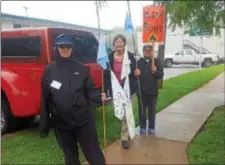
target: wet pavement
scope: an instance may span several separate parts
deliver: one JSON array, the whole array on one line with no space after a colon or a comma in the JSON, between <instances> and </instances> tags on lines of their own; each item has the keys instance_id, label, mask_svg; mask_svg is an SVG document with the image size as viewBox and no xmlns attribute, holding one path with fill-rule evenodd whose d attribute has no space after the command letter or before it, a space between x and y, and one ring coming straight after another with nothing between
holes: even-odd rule
<instances>
[{"instance_id":1,"label":"wet pavement","mask_svg":"<svg viewBox=\"0 0 225 165\"><path fill-rule=\"evenodd\" d=\"M120 144L120 140L117 141L111 145L107 148L104 151L107 162L107 164L188 164L188 161L186 155L186 151L187 143L182 142L170 141L157 138L153 135L149 136L145 135L147 136L138 136L134 138L132 142L131 147L127 150L122 149Z\"/></svg>"},{"instance_id":2,"label":"wet pavement","mask_svg":"<svg viewBox=\"0 0 225 165\"><path fill-rule=\"evenodd\" d=\"M210 115L216 106L224 104L224 73L216 78L205 85L201 88L185 96L160 112L156 116L156 135L145 136L141 136L137 135L132 141L131 148L127 150L122 149L121 144L119 140L108 146L104 151L105 156L106 158L107 164L189 164L186 153L186 149L188 144L193 138L204 123Z\"/></svg>"},{"instance_id":3,"label":"wet pavement","mask_svg":"<svg viewBox=\"0 0 225 165\"><path fill-rule=\"evenodd\" d=\"M215 79L211 81L207 84L202 87L183 97L160 112L156 116L156 136L161 138L186 142L190 142L195 135L210 115L216 106L224 104L224 73Z\"/></svg>"}]
</instances>

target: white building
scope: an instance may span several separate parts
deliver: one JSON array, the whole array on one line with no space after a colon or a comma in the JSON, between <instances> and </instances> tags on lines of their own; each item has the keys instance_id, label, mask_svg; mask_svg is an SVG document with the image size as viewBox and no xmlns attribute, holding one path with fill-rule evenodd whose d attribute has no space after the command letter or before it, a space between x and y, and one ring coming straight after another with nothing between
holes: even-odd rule
<instances>
[{"instance_id":1,"label":"white building","mask_svg":"<svg viewBox=\"0 0 225 165\"><path fill-rule=\"evenodd\" d=\"M172 32L169 28L166 37L166 52L171 53L173 53L178 50L176 49L181 49L183 45L184 46L188 46L188 43L189 45L194 47L196 46L200 48L201 46L201 40L200 36L189 36L189 34L184 34L183 35L184 31L183 29L178 29L177 27L176 31ZM204 48L210 52L218 55L222 57L223 56L224 58L224 29L221 29L221 36L206 36L202 38L202 44L203 48ZM193 44L195 45L192 45Z\"/></svg>"},{"instance_id":2,"label":"white building","mask_svg":"<svg viewBox=\"0 0 225 165\"><path fill-rule=\"evenodd\" d=\"M196 51L200 51L201 49L201 40L199 36L189 36L189 34L185 34L184 36L184 29L178 28L173 32L172 32L170 28L167 28L166 37L166 48L165 53L174 53L180 50L181 49L186 47L194 49ZM203 48L206 52L210 52L219 55L220 57L224 57L224 29L221 29L221 37L217 36L203 37L202 42ZM142 40L142 32L138 32L137 35L137 39L139 52L142 52L142 49L141 51L143 45Z\"/></svg>"},{"instance_id":3,"label":"white building","mask_svg":"<svg viewBox=\"0 0 225 165\"><path fill-rule=\"evenodd\" d=\"M10 29L26 27L57 27L73 29L82 30L92 32L96 37L98 33L98 28L94 28L83 26L61 22L49 20L43 19L35 18L20 16L9 14L1 13L1 18L2 30L6 29ZM101 30L102 34L106 35L110 33L112 31L106 30Z\"/></svg>"}]
</instances>

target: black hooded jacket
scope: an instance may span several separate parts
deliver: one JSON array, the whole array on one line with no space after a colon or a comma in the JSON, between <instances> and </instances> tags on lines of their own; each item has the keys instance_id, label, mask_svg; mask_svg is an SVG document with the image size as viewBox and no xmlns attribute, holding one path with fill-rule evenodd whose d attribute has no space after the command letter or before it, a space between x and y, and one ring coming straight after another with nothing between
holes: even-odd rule
<instances>
[{"instance_id":1,"label":"black hooded jacket","mask_svg":"<svg viewBox=\"0 0 225 165\"><path fill-rule=\"evenodd\" d=\"M43 135L48 133L50 126L50 122L53 127L60 129L70 130L82 125L86 123L93 115L90 106L93 98L92 95L93 84L87 67L73 60L74 55L73 54L68 58L64 58L59 55L56 48L53 53L55 59L55 63L49 65L45 68L43 76L41 83L42 95L42 108L40 116L40 130Z\"/></svg>"}]
</instances>

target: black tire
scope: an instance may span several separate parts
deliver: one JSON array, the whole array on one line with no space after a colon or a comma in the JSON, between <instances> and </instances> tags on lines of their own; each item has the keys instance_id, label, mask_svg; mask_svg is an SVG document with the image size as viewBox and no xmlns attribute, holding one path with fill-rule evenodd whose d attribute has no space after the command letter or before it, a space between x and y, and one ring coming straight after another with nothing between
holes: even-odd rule
<instances>
[{"instance_id":1,"label":"black tire","mask_svg":"<svg viewBox=\"0 0 225 165\"><path fill-rule=\"evenodd\" d=\"M17 124L17 120L12 114L9 107L8 102L4 99L2 100L1 101L1 133L2 135L13 130L16 126Z\"/></svg>"},{"instance_id":2,"label":"black tire","mask_svg":"<svg viewBox=\"0 0 225 165\"><path fill-rule=\"evenodd\" d=\"M210 59L205 59L203 63L203 67L210 67L212 64L212 60Z\"/></svg>"},{"instance_id":3,"label":"black tire","mask_svg":"<svg viewBox=\"0 0 225 165\"><path fill-rule=\"evenodd\" d=\"M24 129L22 128L28 128L33 121L35 120L35 116L30 117L18 118L17 118L19 122L19 128L22 129L20 128Z\"/></svg>"},{"instance_id":4,"label":"black tire","mask_svg":"<svg viewBox=\"0 0 225 165\"><path fill-rule=\"evenodd\" d=\"M164 63L164 66L169 68L172 67L173 63L173 60L171 59L166 59Z\"/></svg>"}]
</instances>

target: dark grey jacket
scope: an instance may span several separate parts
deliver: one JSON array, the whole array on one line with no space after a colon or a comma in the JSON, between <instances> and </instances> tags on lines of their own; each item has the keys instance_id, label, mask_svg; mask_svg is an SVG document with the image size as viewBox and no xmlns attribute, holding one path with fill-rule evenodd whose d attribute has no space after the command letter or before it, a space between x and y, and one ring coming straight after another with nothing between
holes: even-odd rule
<instances>
[{"instance_id":1,"label":"dark grey jacket","mask_svg":"<svg viewBox=\"0 0 225 165\"><path fill-rule=\"evenodd\" d=\"M157 80L162 79L164 75L162 65L161 65L159 60L157 59L155 59L155 63L157 70L157 72L153 74L152 73L151 66L152 62L151 59L149 59L141 58L138 62L138 68L140 69L141 73L139 77L141 92L142 94L149 95L158 95L158 89ZM139 90L137 90L137 94L139 95Z\"/></svg>"}]
</instances>

